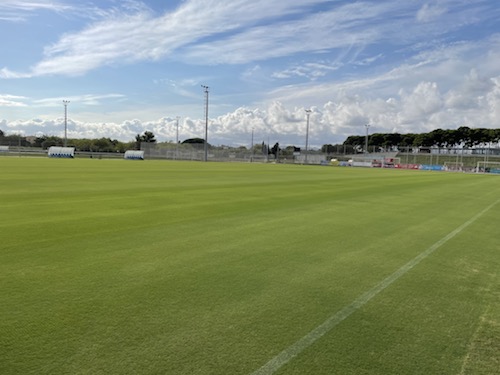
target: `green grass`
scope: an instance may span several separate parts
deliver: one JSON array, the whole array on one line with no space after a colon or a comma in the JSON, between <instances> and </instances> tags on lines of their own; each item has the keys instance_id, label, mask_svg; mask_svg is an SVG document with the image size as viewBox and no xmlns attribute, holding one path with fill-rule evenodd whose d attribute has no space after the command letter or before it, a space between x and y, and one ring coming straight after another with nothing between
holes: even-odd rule
<instances>
[{"instance_id":1,"label":"green grass","mask_svg":"<svg viewBox=\"0 0 500 375\"><path fill-rule=\"evenodd\" d=\"M415 154L401 153L397 155L400 159L401 163L406 164L421 164L448 165L452 166L457 163L462 163L464 167L476 168L479 162L486 162L484 161L500 163L500 157L496 155L470 155L466 154L462 155L460 154L456 155L452 154L431 154L421 153Z\"/></svg>"},{"instance_id":2,"label":"green grass","mask_svg":"<svg viewBox=\"0 0 500 375\"><path fill-rule=\"evenodd\" d=\"M77 159L71 160L8 157L0 159L0 374L250 374L320 324L500 198L500 176L285 165ZM276 372L282 374L491 374L497 371L500 344L500 263L498 237L500 202Z\"/></svg>"}]
</instances>

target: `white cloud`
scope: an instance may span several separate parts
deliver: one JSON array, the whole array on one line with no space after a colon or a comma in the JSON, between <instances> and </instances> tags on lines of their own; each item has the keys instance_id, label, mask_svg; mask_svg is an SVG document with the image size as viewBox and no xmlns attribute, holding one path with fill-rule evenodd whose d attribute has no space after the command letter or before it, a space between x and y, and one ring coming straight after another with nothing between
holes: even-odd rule
<instances>
[{"instance_id":1,"label":"white cloud","mask_svg":"<svg viewBox=\"0 0 500 375\"><path fill-rule=\"evenodd\" d=\"M62 100L69 100L71 106L71 103L76 103L80 106L94 106L102 104L102 100L119 100L125 98L125 96L121 94L112 93L110 94L88 94L75 96L63 97L47 98L35 100L33 101L33 105L40 107L58 107L62 105Z\"/></svg>"},{"instance_id":2,"label":"white cloud","mask_svg":"<svg viewBox=\"0 0 500 375\"><path fill-rule=\"evenodd\" d=\"M235 0L228 3L214 0L191 0L182 2L178 8L158 16L142 3L129 1L120 7L106 10L93 9L89 12L101 17L80 31L63 34L58 41L46 47L44 58L33 66L31 71L22 73L3 68L0 74L2 78L51 75L80 75L102 66L128 64L140 61L154 61L166 58L176 59L195 64L239 64L308 52L320 53L337 49L351 52L349 58L353 59L352 52L359 53L368 45L382 43L396 45L400 43L417 42L420 35L437 36L459 27L464 23L477 22L474 11L466 12L463 5L454 6L457 10L444 17L445 10L450 1L443 1L436 5L425 4L418 12L417 20L426 21L426 28L422 29L421 23L414 21L415 3L396 1L350 3L333 7L328 0L311 0L305 3L299 0L291 0L284 2ZM291 68L281 76L306 73ZM324 11L315 13L310 11L318 4L324 4ZM63 9L63 3L52 2L53 10ZM23 2L10 0L20 8ZM29 3L38 6L45 3L39 1ZM359 63L369 63L369 59L363 59ZM321 75L321 69L315 72Z\"/></svg>"},{"instance_id":3,"label":"white cloud","mask_svg":"<svg viewBox=\"0 0 500 375\"><path fill-rule=\"evenodd\" d=\"M0 107L25 107L27 106L25 102L23 100L27 99L26 97L20 96L8 95L4 95L0 94Z\"/></svg>"},{"instance_id":4,"label":"white cloud","mask_svg":"<svg viewBox=\"0 0 500 375\"><path fill-rule=\"evenodd\" d=\"M126 12L151 11L142 1L128 0L118 1L116 6L106 8L101 8L93 4L93 2L84 0L77 2L65 0L53 0L49 1L43 0L3 0L0 4L0 20L15 22L25 22L34 17L38 16L40 11L48 11L56 13L94 20L112 17Z\"/></svg>"},{"instance_id":5,"label":"white cloud","mask_svg":"<svg viewBox=\"0 0 500 375\"><path fill-rule=\"evenodd\" d=\"M301 65L296 65L290 68L278 72L274 72L272 75L273 78L282 79L286 79L297 76L298 77L303 77L307 78L311 80L316 80L326 75L330 72L338 70L342 66L334 62L330 63L331 62L321 61L319 62L313 62L305 63Z\"/></svg>"},{"instance_id":6,"label":"white cloud","mask_svg":"<svg viewBox=\"0 0 500 375\"><path fill-rule=\"evenodd\" d=\"M3 78L15 78L21 76L37 76L57 74L68 75L80 75L101 66L121 64L147 60L157 60L169 55L175 50L209 36L250 26L260 20L297 13L304 7L303 2L296 0L286 2L271 2L260 0L251 2L240 0L224 3L218 1L192 0L185 2L173 12L156 17L147 8L139 7L129 8L125 10L117 9L107 14L105 19L93 23L81 31L64 35L53 45L46 47L44 59L38 63L27 73L19 73L4 69ZM308 6L323 2L325 0L313 0Z\"/></svg>"},{"instance_id":7,"label":"white cloud","mask_svg":"<svg viewBox=\"0 0 500 375\"><path fill-rule=\"evenodd\" d=\"M402 90L400 94L402 107L400 112L403 116L402 121L408 123L414 123L430 117L433 114L441 110L442 106L442 96L438 89L438 85L434 82L420 82L410 94Z\"/></svg>"},{"instance_id":8,"label":"white cloud","mask_svg":"<svg viewBox=\"0 0 500 375\"><path fill-rule=\"evenodd\" d=\"M30 74L14 72L6 68L1 68L0 71L0 78L6 79L23 78L27 78L31 76Z\"/></svg>"},{"instance_id":9,"label":"white cloud","mask_svg":"<svg viewBox=\"0 0 500 375\"><path fill-rule=\"evenodd\" d=\"M160 79L154 80L154 83L158 85L165 85L169 88L171 92L179 96L186 98L195 99L199 99L199 93L194 91L193 92L193 88L200 89L200 82L204 82L208 79L205 77L199 77L193 78L179 80L165 79Z\"/></svg>"},{"instance_id":10,"label":"white cloud","mask_svg":"<svg viewBox=\"0 0 500 375\"><path fill-rule=\"evenodd\" d=\"M484 85L478 90L476 85L467 85L441 92L437 83L421 81L411 90L403 90L398 94L385 100L377 98L373 99L363 95L350 95L345 92L340 94L335 101L325 102L322 106L310 107L313 111L310 120L310 145L317 148L326 143L342 143L348 135L364 135L364 124L371 124L370 132L391 132L396 131L401 133L429 131L438 128L451 128L461 126L498 128L500 119L500 76L490 80L492 85ZM288 105L275 101L264 109L242 107L220 116L209 119L209 142L216 145L249 145L252 130L255 142L278 142L282 145L304 145L306 120L305 107ZM176 118L162 118L150 121L135 119L120 123L108 122L84 122L78 120L78 113L71 114L68 124L68 137L95 138L105 137L125 141L132 141L136 135L148 130L153 132L161 142L175 140ZM63 117L53 119L7 122L9 133L63 135ZM200 119L183 118L179 123L179 140L195 137L204 138L204 121ZM472 107L456 101L449 100L451 95L466 95L472 86L476 92L473 97L476 105ZM483 79L478 77L479 83ZM475 76L471 74L468 79Z\"/></svg>"},{"instance_id":11,"label":"white cloud","mask_svg":"<svg viewBox=\"0 0 500 375\"><path fill-rule=\"evenodd\" d=\"M313 108L310 131L310 145L319 146L325 143L343 142L348 135L364 135L364 124L371 123L371 132L389 132L396 131L401 133L429 131L438 128L451 128L460 126L500 128L500 70L498 66L500 39L497 35L486 40L474 43L460 43L434 49L410 57L407 61L384 72L378 72L363 77L326 83L315 82L293 86L285 86L271 92L260 104L256 104L254 109L244 106L210 119L209 142L215 144L247 145L253 128L255 138L287 145L300 145L304 143L305 125L305 108ZM147 130L153 131L161 141L175 140L175 118L160 118L156 120L138 120L118 122L108 121L99 123L78 120L79 113L71 111L70 136L115 138L129 142L137 134ZM56 120L28 121L22 123L8 122L10 131L15 132L22 130L24 134L36 134L42 131L48 134L62 135L62 117ZM204 136L204 123L202 119L183 118L180 123L180 139ZM73 102L92 104L107 100L122 100L121 94L85 95L69 98ZM31 103L38 106L45 105L61 106L62 97L39 100ZM26 98L2 95L4 101L24 103ZM261 67L253 65L248 74L261 74ZM195 85L194 81L180 81L175 85Z\"/></svg>"},{"instance_id":12,"label":"white cloud","mask_svg":"<svg viewBox=\"0 0 500 375\"><path fill-rule=\"evenodd\" d=\"M355 3L346 5L319 13L307 14L297 20L285 20L264 25L246 28L228 37L186 48L185 55L187 60L194 63L203 61L214 64L228 63L233 64L245 63L249 61L259 61L277 57L287 56L301 52L320 52L336 48L345 48L350 49L354 45L362 46L366 44L380 39L382 34L380 29L363 25L361 21L367 21L376 19L391 9L394 4L389 5L368 3Z\"/></svg>"},{"instance_id":13,"label":"white cloud","mask_svg":"<svg viewBox=\"0 0 500 375\"><path fill-rule=\"evenodd\" d=\"M124 101L129 98L123 94L77 95L39 99L0 95L0 106L14 108L29 104L30 109L54 108L56 120L39 118L23 122L8 122L11 131L61 133L62 99L70 100L71 136L115 138L126 141L146 130L153 131L161 141L175 139L175 118L161 118L165 113L184 114L179 130L181 139L204 136L204 120L186 117L185 113L202 113L200 82L214 84L214 97L210 96L211 113L219 113L210 119L209 142L216 144L248 144L252 128L256 137L298 145L304 142L305 122L304 108L311 108L311 145L342 142L346 136L364 133L364 125L370 122L372 131L418 132L463 125L491 127L500 127L500 68L500 35L472 42L458 39L453 31L479 20L496 21L499 10L483 1L460 1L444 0L422 3L394 1L338 2L324 0L258 1L237 0L225 3L213 0L186 0L176 9L159 15L139 2L129 2L104 11L84 5L92 22L82 29L62 35L52 45L46 46L43 58L25 73L6 68L0 69L0 78L22 78L51 75L81 75L105 65L112 66L169 58L197 65L224 64L243 64L219 69L210 66L186 79L188 73L155 80L156 85L168 85L171 96L193 99L154 109L154 100L138 103L122 111L112 107L108 113L84 112L81 107L96 107L104 103ZM241 79L245 85L239 93L234 86L219 94L215 82L227 72ZM253 104L250 99L257 91L268 94ZM0 4L0 18L4 4L26 4L30 2L9 0ZM323 11L318 14L310 10L321 3ZM221 115L221 108L229 108L228 113ZM299 85L289 84L298 81L307 82ZM282 82L282 87L271 86Z\"/></svg>"},{"instance_id":14,"label":"white cloud","mask_svg":"<svg viewBox=\"0 0 500 375\"><path fill-rule=\"evenodd\" d=\"M378 55L365 58L359 61L356 61L355 64L361 66L365 66L370 65L379 60L382 58L383 58L383 54L378 54Z\"/></svg>"},{"instance_id":15,"label":"white cloud","mask_svg":"<svg viewBox=\"0 0 500 375\"><path fill-rule=\"evenodd\" d=\"M438 4L430 5L427 3L421 7L417 13L416 18L419 22L429 22L438 18L448 10L444 7Z\"/></svg>"},{"instance_id":16,"label":"white cloud","mask_svg":"<svg viewBox=\"0 0 500 375\"><path fill-rule=\"evenodd\" d=\"M51 2L36 0L27 1L23 0L3 0L0 4L0 20L16 22L25 21L38 10L47 10L55 12L62 12L71 9L72 7L59 1L49 1Z\"/></svg>"}]
</instances>

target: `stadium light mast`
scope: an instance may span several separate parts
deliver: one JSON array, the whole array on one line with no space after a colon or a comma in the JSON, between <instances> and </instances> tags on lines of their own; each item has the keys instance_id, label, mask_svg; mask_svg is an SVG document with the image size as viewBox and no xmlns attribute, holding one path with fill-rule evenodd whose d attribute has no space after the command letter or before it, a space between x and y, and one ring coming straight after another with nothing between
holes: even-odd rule
<instances>
[{"instance_id":1,"label":"stadium light mast","mask_svg":"<svg viewBox=\"0 0 500 375\"><path fill-rule=\"evenodd\" d=\"M306 109L306 115L307 119L306 124L306 133L305 152L305 164L309 163L308 162L308 147L309 129L310 115L311 111L310 109Z\"/></svg>"},{"instance_id":2,"label":"stadium light mast","mask_svg":"<svg viewBox=\"0 0 500 375\"><path fill-rule=\"evenodd\" d=\"M205 130L204 151L204 161L206 162L208 159L208 113L209 93L209 87L204 85L200 86L204 89L205 97Z\"/></svg>"},{"instance_id":3,"label":"stadium light mast","mask_svg":"<svg viewBox=\"0 0 500 375\"><path fill-rule=\"evenodd\" d=\"M175 154L175 158L178 159L178 153L179 135L179 121L180 117L178 116L176 116L176 145Z\"/></svg>"},{"instance_id":4,"label":"stadium light mast","mask_svg":"<svg viewBox=\"0 0 500 375\"><path fill-rule=\"evenodd\" d=\"M252 127L251 138L251 162L253 162L254 154L254 127Z\"/></svg>"},{"instance_id":5,"label":"stadium light mast","mask_svg":"<svg viewBox=\"0 0 500 375\"><path fill-rule=\"evenodd\" d=\"M365 146L365 153L368 153L368 143L369 131L370 125L368 124L365 125L366 129Z\"/></svg>"},{"instance_id":6,"label":"stadium light mast","mask_svg":"<svg viewBox=\"0 0 500 375\"><path fill-rule=\"evenodd\" d=\"M63 100L64 110L64 127L65 125L64 133L64 147L68 146L67 145L67 107L70 102L69 100Z\"/></svg>"}]
</instances>

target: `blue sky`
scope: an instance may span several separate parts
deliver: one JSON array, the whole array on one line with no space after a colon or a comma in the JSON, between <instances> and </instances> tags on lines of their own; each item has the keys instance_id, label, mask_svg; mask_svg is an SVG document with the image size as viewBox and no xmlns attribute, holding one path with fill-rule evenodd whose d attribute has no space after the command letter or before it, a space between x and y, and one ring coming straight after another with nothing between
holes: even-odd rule
<instances>
[{"instance_id":1,"label":"blue sky","mask_svg":"<svg viewBox=\"0 0 500 375\"><path fill-rule=\"evenodd\" d=\"M367 0L363 1L287 0L195 0L173 1L147 0L1 0L0 7L0 129L9 134L62 136L64 132L64 100L68 100L68 137L105 137L127 141L146 130L152 131L160 141L175 141L177 119L179 115L179 140L204 136L204 95L201 85L209 86L209 144L250 146L252 131L255 141L301 146L305 143L306 109L311 109L309 143L312 147L343 142L348 135L364 135L366 124L370 124L370 132L426 132L437 128L454 129L460 126L500 128L500 7L497 0Z\"/></svg>"}]
</instances>

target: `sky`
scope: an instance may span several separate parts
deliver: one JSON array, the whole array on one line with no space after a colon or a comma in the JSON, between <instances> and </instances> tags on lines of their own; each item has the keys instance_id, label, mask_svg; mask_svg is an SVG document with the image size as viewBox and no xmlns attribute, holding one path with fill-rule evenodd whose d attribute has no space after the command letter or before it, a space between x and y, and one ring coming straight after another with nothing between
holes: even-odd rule
<instances>
[{"instance_id":1,"label":"sky","mask_svg":"<svg viewBox=\"0 0 500 375\"><path fill-rule=\"evenodd\" d=\"M142 0L0 0L0 130L7 134L64 136L65 109L62 101L67 99L67 138L109 138L127 142L146 131L152 131L161 143L205 136L205 94L203 86L208 86L208 142L213 145L250 146L251 142L303 146L308 136L309 147L341 143L349 136L370 133L419 133L465 126L473 128L500 128L500 7L498 0L376 0L354 1L332 0ZM306 110L310 110L308 127Z\"/></svg>"}]
</instances>

